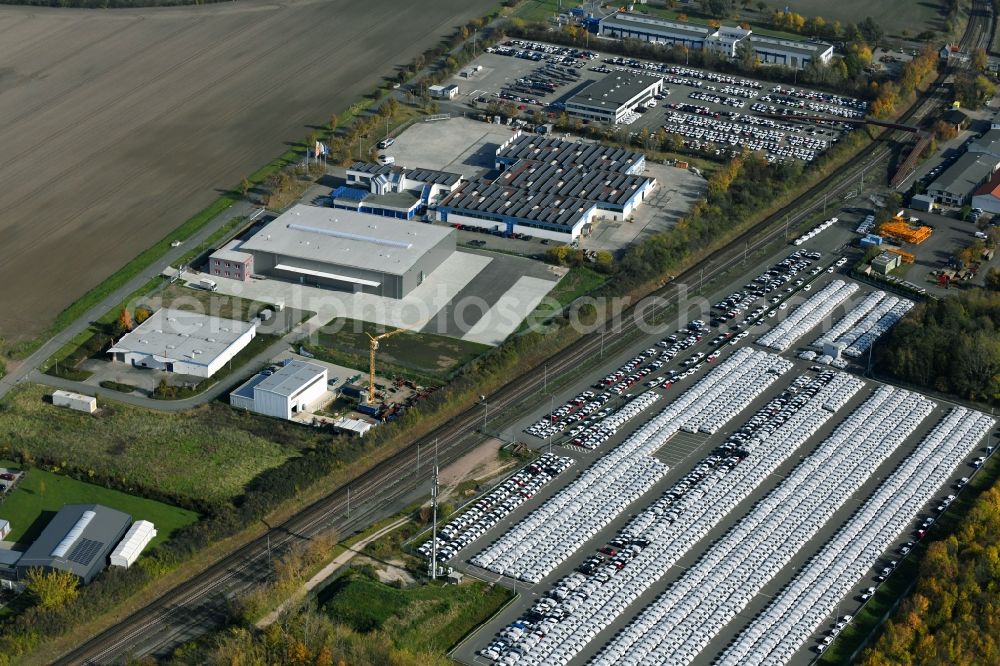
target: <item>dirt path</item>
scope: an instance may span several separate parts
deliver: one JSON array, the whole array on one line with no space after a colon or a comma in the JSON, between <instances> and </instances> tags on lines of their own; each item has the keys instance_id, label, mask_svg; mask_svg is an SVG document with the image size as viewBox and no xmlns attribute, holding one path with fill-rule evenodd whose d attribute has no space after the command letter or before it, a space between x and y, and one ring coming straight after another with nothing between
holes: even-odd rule
<instances>
[{"instance_id":1,"label":"dirt path","mask_svg":"<svg viewBox=\"0 0 1000 666\"><path fill-rule=\"evenodd\" d=\"M476 480L490 478L515 465L517 461L502 461L498 455L503 443L500 439L492 438L468 454L442 470L439 476L439 480L443 497L451 495L460 483L466 480Z\"/></svg>"},{"instance_id":2,"label":"dirt path","mask_svg":"<svg viewBox=\"0 0 1000 666\"><path fill-rule=\"evenodd\" d=\"M335 571L349 562L362 551L370 543L393 531L407 522L409 518L401 518L354 544L324 567L307 581L303 585L293 596L284 602L280 606L257 622L257 628L263 628L277 620L283 612L299 601L315 588L327 580Z\"/></svg>"}]
</instances>

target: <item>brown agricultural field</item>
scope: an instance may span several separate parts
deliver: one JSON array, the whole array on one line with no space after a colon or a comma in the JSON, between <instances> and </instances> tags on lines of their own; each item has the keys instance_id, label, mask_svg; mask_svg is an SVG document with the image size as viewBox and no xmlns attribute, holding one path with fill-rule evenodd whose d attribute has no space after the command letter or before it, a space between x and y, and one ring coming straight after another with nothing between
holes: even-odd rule
<instances>
[{"instance_id":1,"label":"brown agricultural field","mask_svg":"<svg viewBox=\"0 0 1000 666\"><path fill-rule=\"evenodd\" d=\"M495 0L373 0L242 0L208 6L134 10L77 10L0 6L0 235L0 336L15 340L39 333L61 310L250 173L287 149L286 142L301 140L311 127L345 108L457 26L490 10Z\"/></svg>"}]
</instances>

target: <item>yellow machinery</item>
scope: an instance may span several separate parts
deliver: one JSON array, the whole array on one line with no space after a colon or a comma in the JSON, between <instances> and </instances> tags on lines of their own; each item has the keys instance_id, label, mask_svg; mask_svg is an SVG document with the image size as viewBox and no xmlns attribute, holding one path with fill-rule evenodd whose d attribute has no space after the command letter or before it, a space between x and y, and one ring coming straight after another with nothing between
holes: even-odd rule
<instances>
[{"instance_id":1,"label":"yellow machinery","mask_svg":"<svg viewBox=\"0 0 1000 666\"><path fill-rule=\"evenodd\" d=\"M379 341L405 331L407 329L398 329L393 331L389 331L376 336L366 333L370 339L370 378L368 404L373 405L376 399L375 378L375 355Z\"/></svg>"},{"instance_id":2,"label":"yellow machinery","mask_svg":"<svg viewBox=\"0 0 1000 666\"><path fill-rule=\"evenodd\" d=\"M904 242L915 244L920 244L932 235L932 228L925 226L912 227L909 222L900 218L895 218L882 224L879 228L879 234L888 237Z\"/></svg>"},{"instance_id":3,"label":"yellow machinery","mask_svg":"<svg viewBox=\"0 0 1000 666\"><path fill-rule=\"evenodd\" d=\"M894 248L885 248L887 252L889 252L900 256L902 263L911 264L915 262L915 257L912 253L906 252L902 250Z\"/></svg>"}]
</instances>

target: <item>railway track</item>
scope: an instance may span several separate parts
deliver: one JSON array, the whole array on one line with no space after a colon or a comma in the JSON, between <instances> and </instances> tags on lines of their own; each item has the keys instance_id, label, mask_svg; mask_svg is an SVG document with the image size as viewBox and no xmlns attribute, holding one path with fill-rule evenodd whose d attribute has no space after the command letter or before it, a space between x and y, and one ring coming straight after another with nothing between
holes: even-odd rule
<instances>
[{"instance_id":1,"label":"railway track","mask_svg":"<svg viewBox=\"0 0 1000 666\"><path fill-rule=\"evenodd\" d=\"M482 420L482 412L475 406L306 508L264 535L237 550L54 662L61 665L118 662L131 654L164 655L177 646L224 623L232 599L272 578L271 562L293 544L330 528L344 535L374 522L427 481L420 475L420 466L427 470L434 449L440 465L445 466L476 448L481 441L469 435ZM654 294L667 304L683 284L700 288L702 276L718 274L741 263L747 251L769 245L823 206L850 192L869 169L879 166L891 153L888 143L897 137L897 131L886 129L873 149L843 170L824 179L795 202L729 242L711 258L686 271ZM592 362L604 345L602 334L594 332L547 360L548 371L557 376ZM487 397L493 413L513 408L542 391L544 379L534 372L511 381ZM963 47L989 40L989 14L985 0L975 0L974 11L962 41ZM898 122L916 124L937 107L944 78L942 74L926 94ZM641 325L630 307L614 340L631 340ZM646 321L670 307L661 304L644 312Z\"/></svg>"}]
</instances>

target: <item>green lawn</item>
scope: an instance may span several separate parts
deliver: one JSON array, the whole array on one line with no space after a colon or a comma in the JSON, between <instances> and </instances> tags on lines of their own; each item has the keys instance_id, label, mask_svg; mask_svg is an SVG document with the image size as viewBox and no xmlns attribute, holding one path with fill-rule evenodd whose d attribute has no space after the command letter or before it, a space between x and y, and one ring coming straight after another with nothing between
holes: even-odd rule
<instances>
[{"instance_id":1,"label":"green lawn","mask_svg":"<svg viewBox=\"0 0 1000 666\"><path fill-rule=\"evenodd\" d=\"M150 545L155 545L165 540L177 529L198 520L198 513L155 501L138 497L36 468L29 468L27 474L0 506L0 517L11 522L11 532L7 539L27 544L33 541L59 509L65 504L98 503L130 514L134 520L144 519L154 523L158 534ZM14 468L19 468L16 463L5 461L3 465Z\"/></svg>"},{"instance_id":2,"label":"green lawn","mask_svg":"<svg viewBox=\"0 0 1000 666\"><path fill-rule=\"evenodd\" d=\"M407 331L380 341L376 365L380 376L395 374L413 374L437 382L446 381L456 370L469 361L489 350L490 346L436 334ZM320 333L317 344L308 347L318 358L363 371L367 369L369 361L369 340L368 333L377 334L384 332L377 324L347 319L336 322L343 324L338 331Z\"/></svg>"},{"instance_id":3,"label":"green lawn","mask_svg":"<svg viewBox=\"0 0 1000 666\"><path fill-rule=\"evenodd\" d=\"M166 413L115 403L99 402L101 410L94 416L52 406L42 398L52 391L37 385L21 385L0 401L0 455L22 457L25 453L40 461L81 470L85 475L92 469L97 477L115 478L115 486L142 491L145 495L175 497L180 501L207 502L225 501L241 493L245 484L265 469L277 466L301 449L321 445L330 439L314 429L237 411L217 402L184 412Z\"/></svg>"},{"instance_id":4,"label":"green lawn","mask_svg":"<svg viewBox=\"0 0 1000 666\"><path fill-rule=\"evenodd\" d=\"M575 266L564 276L548 295L556 300L562 305L566 305L581 296L591 292L607 281L608 277L585 266Z\"/></svg>"},{"instance_id":5,"label":"green lawn","mask_svg":"<svg viewBox=\"0 0 1000 666\"><path fill-rule=\"evenodd\" d=\"M500 587L491 587L477 581L457 586L426 585L402 590L370 579L359 573L347 573L320 592L318 597L321 607L335 620L364 633L376 630L384 630L401 649L441 653L447 652L472 630L494 614L511 596L510 591Z\"/></svg>"}]
</instances>

